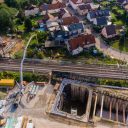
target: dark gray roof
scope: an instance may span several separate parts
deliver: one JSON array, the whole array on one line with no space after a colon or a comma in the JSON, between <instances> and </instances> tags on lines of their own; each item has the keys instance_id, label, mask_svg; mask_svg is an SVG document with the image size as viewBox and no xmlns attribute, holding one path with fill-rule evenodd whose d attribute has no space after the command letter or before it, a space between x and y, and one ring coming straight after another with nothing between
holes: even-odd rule
<instances>
[{"instance_id":1,"label":"dark gray roof","mask_svg":"<svg viewBox=\"0 0 128 128\"><path fill-rule=\"evenodd\" d=\"M96 17L97 25L101 26L102 25L107 25L107 18L105 17L98 17L97 19Z\"/></svg>"},{"instance_id":2,"label":"dark gray roof","mask_svg":"<svg viewBox=\"0 0 128 128\"><path fill-rule=\"evenodd\" d=\"M80 10L88 9L89 11L91 9L91 5L89 4L85 4L87 5L84 4L82 5L80 5L78 6Z\"/></svg>"},{"instance_id":3,"label":"dark gray roof","mask_svg":"<svg viewBox=\"0 0 128 128\"><path fill-rule=\"evenodd\" d=\"M84 29L84 28L82 23L75 23L73 24L72 24L68 26L70 32L71 31L80 29Z\"/></svg>"},{"instance_id":4,"label":"dark gray roof","mask_svg":"<svg viewBox=\"0 0 128 128\"><path fill-rule=\"evenodd\" d=\"M101 17L104 16L109 16L110 14L110 10L106 9L105 10L101 10L91 11L89 13L91 18Z\"/></svg>"},{"instance_id":5,"label":"dark gray roof","mask_svg":"<svg viewBox=\"0 0 128 128\"><path fill-rule=\"evenodd\" d=\"M114 25L110 25L106 26L106 32L108 36L111 35L116 34L116 26Z\"/></svg>"}]
</instances>

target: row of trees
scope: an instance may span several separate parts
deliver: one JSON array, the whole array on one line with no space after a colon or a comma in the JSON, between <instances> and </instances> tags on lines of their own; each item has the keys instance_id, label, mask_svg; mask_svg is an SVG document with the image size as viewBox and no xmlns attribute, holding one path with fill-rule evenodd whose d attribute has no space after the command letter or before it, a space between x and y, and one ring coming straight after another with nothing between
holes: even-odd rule
<instances>
[{"instance_id":1,"label":"row of trees","mask_svg":"<svg viewBox=\"0 0 128 128\"><path fill-rule=\"evenodd\" d=\"M24 80L28 82L35 81L46 81L47 83L48 79L48 76L44 75L40 75L35 73L36 74L31 73L27 73L27 72L23 74ZM9 72L5 71L7 72L0 72L0 79L5 78L3 79L7 78L14 79L19 82L20 80L20 73L18 72Z\"/></svg>"}]
</instances>

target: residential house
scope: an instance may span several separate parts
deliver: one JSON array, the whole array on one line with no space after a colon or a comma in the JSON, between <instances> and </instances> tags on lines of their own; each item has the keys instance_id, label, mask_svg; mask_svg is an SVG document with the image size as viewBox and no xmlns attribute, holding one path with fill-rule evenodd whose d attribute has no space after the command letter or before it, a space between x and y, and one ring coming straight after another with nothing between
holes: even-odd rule
<instances>
[{"instance_id":1,"label":"residential house","mask_svg":"<svg viewBox=\"0 0 128 128\"><path fill-rule=\"evenodd\" d=\"M65 8L63 9L64 8L60 9L60 13L59 11L58 16L59 20L61 18L71 17L72 15L72 14L68 12Z\"/></svg>"},{"instance_id":2,"label":"residential house","mask_svg":"<svg viewBox=\"0 0 128 128\"><path fill-rule=\"evenodd\" d=\"M93 0L83 0L83 3L88 4L89 3L93 3Z\"/></svg>"},{"instance_id":3,"label":"residential house","mask_svg":"<svg viewBox=\"0 0 128 128\"><path fill-rule=\"evenodd\" d=\"M100 26L104 26L108 24L107 18L105 17L97 17L99 18L95 18L93 22L94 25Z\"/></svg>"},{"instance_id":4,"label":"residential house","mask_svg":"<svg viewBox=\"0 0 128 128\"><path fill-rule=\"evenodd\" d=\"M63 42L68 39L69 39L69 32L68 31L58 30L54 32L54 37L55 41Z\"/></svg>"},{"instance_id":5,"label":"residential house","mask_svg":"<svg viewBox=\"0 0 128 128\"><path fill-rule=\"evenodd\" d=\"M69 51L70 51L72 55L76 55L83 51L85 49L83 48L88 48L95 45L96 41L95 42L95 37L91 34L88 35L87 33L87 35L83 34L82 34L78 36L69 40L67 44L67 47Z\"/></svg>"},{"instance_id":6,"label":"residential house","mask_svg":"<svg viewBox=\"0 0 128 128\"><path fill-rule=\"evenodd\" d=\"M110 11L107 9L103 10L99 10L93 11L88 12L87 17L87 19L91 22L92 22L96 19L94 18L103 17L110 17Z\"/></svg>"},{"instance_id":7,"label":"residential house","mask_svg":"<svg viewBox=\"0 0 128 128\"><path fill-rule=\"evenodd\" d=\"M128 0L117 0L117 3L128 12Z\"/></svg>"},{"instance_id":8,"label":"residential house","mask_svg":"<svg viewBox=\"0 0 128 128\"><path fill-rule=\"evenodd\" d=\"M72 37L79 35L84 32L84 27L83 23L74 23L66 26L62 26L62 30L69 33L69 36Z\"/></svg>"},{"instance_id":9,"label":"residential house","mask_svg":"<svg viewBox=\"0 0 128 128\"><path fill-rule=\"evenodd\" d=\"M69 0L69 3L71 7L75 10L77 10L77 8L78 6L83 4L83 0Z\"/></svg>"},{"instance_id":10,"label":"residential house","mask_svg":"<svg viewBox=\"0 0 128 128\"><path fill-rule=\"evenodd\" d=\"M60 9L64 8L67 6L63 3L59 2L52 4L44 4L40 6L40 10L42 15L46 14L46 12L49 13L53 14L54 13L59 13L60 11Z\"/></svg>"},{"instance_id":11,"label":"residential house","mask_svg":"<svg viewBox=\"0 0 128 128\"><path fill-rule=\"evenodd\" d=\"M58 41L55 41L51 40L53 41L47 40L49 41L45 41L45 48L49 48L60 47L64 47L65 45L65 43L60 41L56 42Z\"/></svg>"},{"instance_id":12,"label":"residential house","mask_svg":"<svg viewBox=\"0 0 128 128\"><path fill-rule=\"evenodd\" d=\"M68 25L76 23L79 23L79 19L75 16L71 16L69 17L65 17L61 19L60 20L60 24L63 25L67 26Z\"/></svg>"},{"instance_id":13,"label":"residential house","mask_svg":"<svg viewBox=\"0 0 128 128\"><path fill-rule=\"evenodd\" d=\"M128 4L126 4L125 3L124 8L128 13Z\"/></svg>"},{"instance_id":14,"label":"residential house","mask_svg":"<svg viewBox=\"0 0 128 128\"><path fill-rule=\"evenodd\" d=\"M59 18L49 13L47 13L43 16L43 20L44 22L49 21L57 21L58 19Z\"/></svg>"},{"instance_id":15,"label":"residential house","mask_svg":"<svg viewBox=\"0 0 128 128\"><path fill-rule=\"evenodd\" d=\"M34 16L38 14L39 12L39 8L37 6L33 5L31 5L31 6L26 8L25 11L25 15L26 17L30 16Z\"/></svg>"},{"instance_id":16,"label":"residential house","mask_svg":"<svg viewBox=\"0 0 128 128\"><path fill-rule=\"evenodd\" d=\"M116 36L117 36L116 27L116 26L112 24L112 25L105 26L102 30L101 34L106 38L112 38Z\"/></svg>"},{"instance_id":17,"label":"residential house","mask_svg":"<svg viewBox=\"0 0 128 128\"><path fill-rule=\"evenodd\" d=\"M75 24L70 24L68 27L68 29L70 36L75 36L80 34L84 32L84 27L83 23L73 23Z\"/></svg>"},{"instance_id":18,"label":"residential house","mask_svg":"<svg viewBox=\"0 0 128 128\"><path fill-rule=\"evenodd\" d=\"M56 21L47 21L46 24L48 31L52 34L50 35L54 36L54 32L57 30L61 30L59 23Z\"/></svg>"},{"instance_id":19,"label":"residential house","mask_svg":"<svg viewBox=\"0 0 128 128\"><path fill-rule=\"evenodd\" d=\"M81 4L83 5L78 5L77 10L78 14L81 15L85 15L91 10L92 10L91 4Z\"/></svg>"},{"instance_id":20,"label":"residential house","mask_svg":"<svg viewBox=\"0 0 128 128\"><path fill-rule=\"evenodd\" d=\"M117 2L118 4L123 6L124 5L128 3L128 0L117 0Z\"/></svg>"},{"instance_id":21,"label":"residential house","mask_svg":"<svg viewBox=\"0 0 128 128\"><path fill-rule=\"evenodd\" d=\"M54 30L53 34L49 37L49 40L45 42L45 46L46 48L57 47L64 47L65 46L65 42L69 39L69 32L68 32L61 30Z\"/></svg>"}]
</instances>

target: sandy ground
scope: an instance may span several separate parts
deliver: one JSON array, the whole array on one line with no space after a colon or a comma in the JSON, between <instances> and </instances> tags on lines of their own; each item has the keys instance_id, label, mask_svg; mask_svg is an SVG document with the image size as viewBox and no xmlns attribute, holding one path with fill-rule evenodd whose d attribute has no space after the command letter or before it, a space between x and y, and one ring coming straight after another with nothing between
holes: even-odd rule
<instances>
[{"instance_id":1,"label":"sandy ground","mask_svg":"<svg viewBox=\"0 0 128 128\"><path fill-rule=\"evenodd\" d=\"M13 55L17 52L21 50L22 48L23 50L24 45L22 41L18 41L14 48L12 49L10 53Z\"/></svg>"}]
</instances>

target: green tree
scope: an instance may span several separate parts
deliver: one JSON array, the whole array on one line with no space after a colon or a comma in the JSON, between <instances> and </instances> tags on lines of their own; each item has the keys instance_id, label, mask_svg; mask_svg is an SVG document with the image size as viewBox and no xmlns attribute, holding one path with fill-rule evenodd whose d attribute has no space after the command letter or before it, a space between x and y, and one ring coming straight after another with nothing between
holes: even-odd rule
<instances>
[{"instance_id":1,"label":"green tree","mask_svg":"<svg viewBox=\"0 0 128 128\"><path fill-rule=\"evenodd\" d=\"M17 9L22 8L23 8L29 4L28 0L5 0L5 3L10 7L19 8Z\"/></svg>"},{"instance_id":2,"label":"green tree","mask_svg":"<svg viewBox=\"0 0 128 128\"><path fill-rule=\"evenodd\" d=\"M28 58L32 58L34 55L34 53L32 49L28 49L27 52L27 56Z\"/></svg>"},{"instance_id":3,"label":"green tree","mask_svg":"<svg viewBox=\"0 0 128 128\"><path fill-rule=\"evenodd\" d=\"M29 32L32 30L32 20L31 22L30 18L25 19L25 22L24 23L26 31Z\"/></svg>"},{"instance_id":4,"label":"green tree","mask_svg":"<svg viewBox=\"0 0 128 128\"><path fill-rule=\"evenodd\" d=\"M17 11L15 9L11 8L10 8L4 4L1 4L0 7L0 32L3 33L1 32L5 32L9 29L12 30L14 26L13 21L13 19Z\"/></svg>"},{"instance_id":5,"label":"green tree","mask_svg":"<svg viewBox=\"0 0 128 128\"><path fill-rule=\"evenodd\" d=\"M48 33L46 32L37 32L37 36L39 44L40 43L44 43L46 40L48 36Z\"/></svg>"},{"instance_id":6,"label":"green tree","mask_svg":"<svg viewBox=\"0 0 128 128\"><path fill-rule=\"evenodd\" d=\"M43 56L43 52L39 51L37 54L37 58L42 59L43 59L44 55Z\"/></svg>"}]
</instances>

